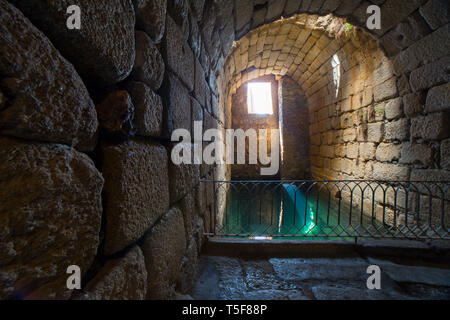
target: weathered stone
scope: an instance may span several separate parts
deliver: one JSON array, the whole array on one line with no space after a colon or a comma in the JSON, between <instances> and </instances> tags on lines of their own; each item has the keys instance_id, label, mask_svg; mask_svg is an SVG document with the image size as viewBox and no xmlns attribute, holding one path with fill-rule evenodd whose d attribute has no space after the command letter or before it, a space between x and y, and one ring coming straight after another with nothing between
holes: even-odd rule
<instances>
[{"instance_id":1,"label":"weathered stone","mask_svg":"<svg viewBox=\"0 0 450 320\"><path fill-rule=\"evenodd\" d=\"M390 122L385 124L385 128L384 132L385 136L385 139L389 141L398 140L403 141L408 139L410 134L410 128L408 119L403 118L399 120Z\"/></svg>"},{"instance_id":2,"label":"weathered stone","mask_svg":"<svg viewBox=\"0 0 450 320\"><path fill-rule=\"evenodd\" d=\"M421 65L425 65L437 60L442 57L446 56L450 50L450 42L448 41L449 25L445 25L437 30L413 44L405 50L398 54L393 63L396 74L399 75L412 71Z\"/></svg>"},{"instance_id":3,"label":"weathered stone","mask_svg":"<svg viewBox=\"0 0 450 320\"><path fill-rule=\"evenodd\" d=\"M162 132L162 119L163 111L162 98L156 94L148 87L144 83L138 82L128 82L125 86L131 97L135 110L134 123L136 127L136 133L140 136L146 136L159 137Z\"/></svg>"},{"instance_id":4,"label":"weathered stone","mask_svg":"<svg viewBox=\"0 0 450 320\"><path fill-rule=\"evenodd\" d=\"M0 298L5 299L68 299L73 292L66 287L67 269L70 265L79 265L83 277L95 258L99 241L102 209L101 196L103 180L92 161L85 155L63 145L21 142L3 137L0 141L0 199L0 263L1 267L0 278Z\"/></svg>"},{"instance_id":5,"label":"weathered stone","mask_svg":"<svg viewBox=\"0 0 450 320\"><path fill-rule=\"evenodd\" d=\"M196 16L198 21L200 21L201 20L203 16L203 12L205 1L206 0L191 0L191 6Z\"/></svg>"},{"instance_id":6,"label":"weathered stone","mask_svg":"<svg viewBox=\"0 0 450 320\"><path fill-rule=\"evenodd\" d=\"M385 81L385 82L374 87L374 98L376 102L379 102L388 99L390 99L396 96L398 92L397 90L396 81L395 77L389 80Z\"/></svg>"},{"instance_id":7,"label":"weathered stone","mask_svg":"<svg viewBox=\"0 0 450 320\"><path fill-rule=\"evenodd\" d=\"M379 123L371 123L367 124L367 140L371 142L379 142L383 140L384 132L384 127L382 122L377 122Z\"/></svg>"},{"instance_id":8,"label":"weathered stone","mask_svg":"<svg viewBox=\"0 0 450 320\"><path fill-rule=\"evenodd\" d=\"M159 89L162 83L164 76L164 62L157 48L147 34L141 31L136 31L135 35L136 43L136 52L135 61L130 78L132 80L143 82L155 91Z\"/></svg>"},{"instance_id":9,"label":"weathered stone","mask_svg":"<svg viewBox=\"0 0 450 320\"><path fill-rule=\"evenodd\" d=\"M288 17L298 12L301 2L297 0L287 0L286 3L283 13L284 18L285 17Z\"/></svg>"},{"instance_id":10,"label":"weathered stone","mask_svg":"<svg viewBox=\"0 0 450 320\"><path fill-rule=\"evenodd\" d=\"M0 71L1 77L0 86L2 90L8 97L8 107L0 111L0 129L2 133L12 136L28 139L73 145L81 149L93 139L98 125L95 107L82 81L71 64L65 60L53 46L48 39L27 20L20 11L3 0L0 3L0 54L2 58L0 62Z\"/></svg>"},{"instance_id":11,"label":"weathered stone","mask_svg":"<svg viewBox=\"0 0 450 320\"><path fill-rule=\"evenodd\" d=\"M147 230L169 209L168 160L166 149L162 146L154 143L129 140L118 145L105 144L102 146L103 162L102 172L105 179L105 205L106 223L105 254L112 254L123 249L142 237Z\"/></svg>"},{"instance_id":12,"label":"weathered stone","mask_svg":"<svg viewBox=\"0 0 450 320\"><path fill-rule=\"evenodd\" d=\"M428 91L425 107L425 112L429 113L434 112L445 111L450 109L450 83L449 83L436 87L434 87Z\"/></svg>"},{"instance_id":13,"label":"weathered stone","mask_svg":"<svg viewBox=\"0 0 450 320\"><path fill-rule=\"evenodd\" d=\"M248 24L249 24L253 14L253 0L235 0L235 25L236 31L238 31L242 29Z\"/></svg>"},{"instance_id":14,"label":"weathered stone","mask_svg":"<svg viewBox=\"0 0 450 320\"><path fill-rule=\"evenodd\" d=\"M167 92L167 102L164 109L164 137L170 138L173 131L177 129L182 129L191 130L191 124L190 99L189 92L177 78L171 74L168 74L167 79L167 83L164 88Z\"/></svg>"},{"instance_id":15,"label":"weathered stone","mask_svg":"<svg viewBox=\"0 0 450 320\"><path fill-rule=\"evenodd\" d=\"M397 25L397 26L382 37L381 41L389 56L392 56L398 53L405 48L416 42L425 36L431 31L426 23L420 15L416 12Z\"/></svg>"},{"instance_id":16,"label":"weathered stone","mask_svg":"<svg viewBox=\"0 0 450 320\"><path fill-rule=\"evenodd\" d=\"M403 109L402 100L401 98L398 98L390 100L386 103L385 109L385 113L386 119L391 120L400 118L403 114Z\"/></svg>"},{"instance_id":17,"label":"weathered stone","mask_svg":"<svg viewBox=\"0 0 450 320\"><path fill-rule=\"evenodd\" d=\"M450 134L449 117L449 113L435 113L425 116L417 117L412 119L411 130L411 134L413 138L422 138L426 140L438 140L447 138Z\"/></svg>"},{"instance_id":18,"label":"weathered stone","mask_svg":"<svg viewBox=\"0 0 450 320\"><path fill-rule=\"evenodd\" d=\"M81 293L77 293L74 298L77 300L141 300L145 299L147 291L147 272L142 251L139 247L135 246L123 257L107 261L98 274L86 286Z\"/></svg>"},{"instance_id":19,"label":"weathered stone","mask_svg":"<svg viewBox=\"0 0 450 320\"><path fill-rule=\"evenodd\" d=\"M150 234L145 237L142 249L144 254L148 275L148 284L147 299L169 299L174 296L177 277L180 270L186 247L186 241L184 232L183 219L182 213L178 209L173 208L163 216L159 223L154 226Z\"/></svg>"},{"instance_id":20,"label":"weathered stone","mask_svg":"<svg viewBox=\"0 0 450 320\"><path fill-rule=\"evenodd\" d=\"M410 77L410 81L411 87L413 91L417 91L430 88L430 87L441 84L446 82L450 82L450 57L446 57L437 61L424 66L415 70L411 72Z\"/></svg>"},{"instance_id":21,"label":"weathered stone","mask_svg":"<svg viewBox=\"0 0 450 320\"><path fill-rule=\"evenodd\" d=\"M136 131L133 122L135 116L134 111L134 107L130 97L126 90L117 90L109 93L96 107L101 128L110 134L121 134L126 136L128 135L132 136Z\"/></svg>"},{"instance_id":22,"label":"weathered stone","mask_svg":"<svg viewBox=\"0 0 450 320\"><path fill-rule=\"evenodd\" d=\"M70 30L66 25L68 16L66 11L68 7L74 3L68 0L12 0L11 2L25 14L31 21L35 25L47 35L63 56L73 63L83 79L93 86L106 86L119 82L128 76L133 66L135 52L134 43L134 36L135 17L133 6L129 0L114 0L106 2L95 2L88 0L78 0L76 4L81 8L81 30ZM57 67L50 67L50 64L43 64L50 70L57 70ZM30 44L30 48L34 49L34 45ZM28 33L21 31L21 35Z\"/></svg>"},{"instance_id":23,"label":"weathered stone","mask_svg":"<svg viewBox=\"0 0 450 320\"><path fill-rule=\"evenodd\" d=\"M359 157L364 160L371 160L375 158L375 155L376 147L374 143L360 143L359 146Z\"/></svg>"},{"instance_id":24,"label":"weathered stone","mask_svg":"<svg viewBox=\"0 0 450 320\"><path fill-rule=\"evenodd\" d=\"M423 112L423 108L425 101L425 97L423 93L421 92L415 92L417 93L412 93L407 95L403 97L403 102L405 115L409 118L411 118Z\"/></svg>"},{"instance_id":25,"label":"weathered stone","mask_svg":"<svg viewBox=\"0 0 450 320\"><path fill-rule=\"evenodd\" d=\"M133 0L134 9L136 14L136 27L145 31L151 38L155 43L159 43L164 35L165 27L166 16L167 6L167 0Z\"/></svg>"},{"instance_id":26,"label":"weathered stone","mask_svg":"<svg viewBox=\"0 0 450 320\"><path fill-rule=\"evenodd\" d=\"M401 159L400 158L402 146L400 145L395 145L391 143L380 143L377 148L376 151L376 159L379 161L386 162L390 162Z\"/></svg>"},{"instance_id":27,"label":"weathered stone","mask_svg":"<svg viewBox=\"0 0 450 320\"><path fill-rule=\"evenodd\" d=\"M421 144L409 143L403 143L402 147L400 163L407 164L415 164L417 163L423 166L430 166L433 160L432 155L432 150L429 146Z\"/></svg>"},{"instance_id":28,"label":"weathered stone","mask_svg":"<svg viewBox=\"0 0 450 320\"><path fill-rule=\"evenodd\" d=\"M419 11L422 16L426 21L430 27L434 30L447 23L450 21L450 16L448 3L444 0L431 0L427 2L427 3L420 7Z\"/></svg>"},{"instance_id":29,"label":"weathered stone","mask_svg":"<svg viewBox=\"0 0 450 320\"><path fill-rule=\"evenodd\" d=\"M208 84L205 79L205 73L201 65L198 60L196 60L195 67L195 82L194 93L196 98L204 108L205 107L207 106L207 101L209 88Z\"/></svg>"},{"instance_id":30,"label":"weathered stone","mask_svg":"<svg viewBox=\"0 0 450 320\"><path fill-rule=\"evenodd\" d=\"M286 0L269 0L268 4L267 15L266 13L265 23L270 22L280 17L282 13L286 3Z\"/></svg>"},{"instance_id":31,"label":"weathered stone","mask_svg":"<svg viewBox=\"0 0 450 320\"><path fill-rule=\"evenodd\" d=\"M376 180L391 181L407 181L409 178L410 168L393 164L375 162L373 165L372 178Z\"/></svg>"},{"instance_id":32,"label":"weathered stone","mask_svg":"<svg viewBox=\"0 0 450 320\"><path fill-rule=\"evenodd\" d=\"M434 286L439 286L450 287L450 270L430 267L400 265L386 260L382 260L371 258L369 258L369 263L380 266L382 270L382 272L386 272L390 278L397 282L406 283L404 282L421 283L426 284Z\"/></svg>"},{"instance_id":33,"label":"weathered stone","mask_svg":"<svg viewBox=\"0 0 450 320\"><path fill-rule=\"evenodd\" d=\"M187 241L188 246L186 250L186 254L183 258L180 271L178 276L177 285L177 291L183 293L189 293L193 286L195 279L197 262L198 254L197 248L198 248L195 238L191 238L190 241Z\"/></svg>"},{"instance_id":34,"label":"weathered stone","mask_svg":"<svg viewBox=\"0 0 450 320\"><path fill-rule=\"evenodd\" d=\"M434 182L449 181L450 179L450 171L446 170L432 169L416 169L411 171L411 181L430 181Z\"/></svg>"},{"instance_id":35,"label":"weathered stone","mask_svg":"<svg viewBox=\"0 0 450 320\"><path fill-rule=\"evenodd\" d=\"M440 158L441 160L441 168L445 169L450 170L450 139L446 139L448 140L442 141L441 146Z\"/></svg>"},{"instance_id":36,"label":"weathered stone","mask_svg":"<svg viewBox=\"0 0 450 320\"><path fill-rule=\"evenodd\" d=\"M188 91L192 91L194 87L194 76L195 72L194 55L178 27L171 17L167 15L166 28L166 37L165 37L163 53L167 63L167 67L179 77L187 87Z\"/></svg>"},{"instance_id":37,"label":"weathered stone","mask_svg":"<svg viewBox=\"0 0 450 320\"><path fill-rule=\"evenodd\" d=\"M181 199L191 190L195 187L198 182L200 177L199 166L192 164L185 164L175 165L171 161L169 167L170 189L170 201L172 205Z\"/></svg>"}]
</instances>

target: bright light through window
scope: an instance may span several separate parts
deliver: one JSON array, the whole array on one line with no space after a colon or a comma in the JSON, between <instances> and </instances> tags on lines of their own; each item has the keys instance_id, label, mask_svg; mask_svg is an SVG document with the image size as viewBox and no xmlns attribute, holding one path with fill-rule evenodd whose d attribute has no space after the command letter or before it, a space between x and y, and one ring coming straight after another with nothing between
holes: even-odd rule
<instances>
[{"instance_id":1,"label":"bright light through window","mask_svg":"<svg viewBox=\"0 0 450 320\"><path fill-rule=\"evenodd\" d=\"M271 83L269 82L253 82L248 84L247 100L248 110L248 114L273 114L272 104Z\"/></svg>"}]
</instances>

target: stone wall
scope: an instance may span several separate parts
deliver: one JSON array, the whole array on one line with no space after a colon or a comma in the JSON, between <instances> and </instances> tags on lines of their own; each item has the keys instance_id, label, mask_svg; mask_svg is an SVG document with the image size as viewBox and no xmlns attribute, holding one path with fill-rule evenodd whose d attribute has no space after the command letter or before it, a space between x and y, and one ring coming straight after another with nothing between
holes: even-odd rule
<instances>
[{"instance_id":1,"label":"stone wall","mask_svg":"<svg viewBox=\"0 0 450 320\"><path fill-rule=\"evenodd\" d=\"M306 180L311 178L309 152L309 119L307 102L303 92L296 82L287 76L280 79L280 89L279 89L281 116L281 134L282 145L281 149L282 155L280 174L282 179L291 180Z\"/></svg>"},{"instance_id":2,"label":"stone wall","mask_svg":"<svg viewBox=\"0 0 450 320\"><path fill-rule=\"evenodd\" d=\"M382 29L371 33L377 42L356 27L349 29L341 20L329 15L344 17L355 26L365 25L367 1L328 0L313 1L279 0L188 0L114 0L106 1L0 0L0 199L0 298L108 299L173 298L188 291L202 243L203 233L211 231L215 206L212 184L199 184L200 177L224 179L231 175L227 166L176 166L169 160L173 144L169 139L173 130L180 127L193 130L193 121L202 120L204 128L231 128L231 96L244 82L266 74L287 75L300 84L309 106L312 176L329 178L420 179L449 179L448 85L449 17L445 0L377 1L382 11ZM82 11L82 30L66 29L67 6L78 4ZM78 264L82 274L82 290L68 290L66 268ZM341 78L338 86L334 80L330 61L335 53L340 57ZM296 13L304 15L277 22L281 16L288 18ZM263 25L276 21L270 28ZM233 48L233 40L241 41Z\"/></svg>"}]
</instances>

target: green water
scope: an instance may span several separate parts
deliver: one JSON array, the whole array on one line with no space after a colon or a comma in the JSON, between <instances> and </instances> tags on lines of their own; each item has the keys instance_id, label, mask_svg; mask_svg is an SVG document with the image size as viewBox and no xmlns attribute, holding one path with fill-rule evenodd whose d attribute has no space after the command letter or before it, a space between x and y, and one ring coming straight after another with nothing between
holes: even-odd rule
<instances>
[{"instance_id":1,"label":"green water","mask_svg":"<svg viewBox=\"0 0 450 320\"><path fill-rule=\"evenodd\" d=\"M374 225L374 221L369 217L353 209L329 193L320 192L307 186L298 187L290 184L279 184L276 188L258 185L231 188L228 194L226 209L224 214L222 234L244 237L255 236L271 236L275 238L292 239L300 237L307 239L328 239L336 237L343 239L350 239L366 231L364 226Z\"/></svg>"}]
</instances>

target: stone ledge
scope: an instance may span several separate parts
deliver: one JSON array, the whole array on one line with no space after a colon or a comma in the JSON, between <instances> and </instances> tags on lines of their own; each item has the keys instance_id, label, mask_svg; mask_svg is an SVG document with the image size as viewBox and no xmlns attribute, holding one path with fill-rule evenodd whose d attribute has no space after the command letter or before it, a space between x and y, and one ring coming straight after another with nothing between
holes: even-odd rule
<instances>
[{"instance_id":1,"label":"stone ledge","mask_svg":"<svg viewBox=\"0 0 450 320\"><path fill-rule=\"evenodd\" d=\"M414 258L441 259L450 260L450 241L446 240L434 240L425 242L410 240L359 240L356 244L353 241L341 240L261 240L218 238L209 237L202 253L206 255L217 256L252 257L347 257L363 255L363 256L372 255Z\"/></svg>"}]
</instances>

